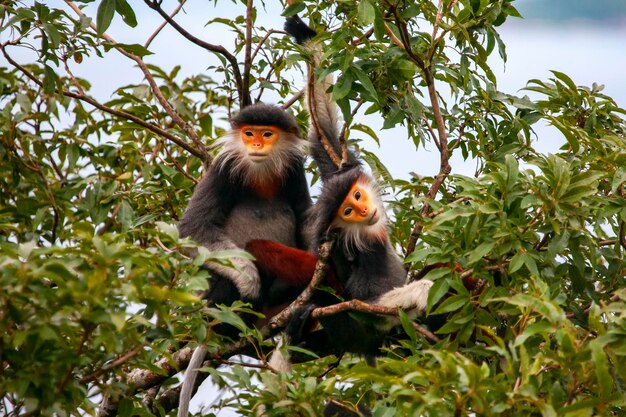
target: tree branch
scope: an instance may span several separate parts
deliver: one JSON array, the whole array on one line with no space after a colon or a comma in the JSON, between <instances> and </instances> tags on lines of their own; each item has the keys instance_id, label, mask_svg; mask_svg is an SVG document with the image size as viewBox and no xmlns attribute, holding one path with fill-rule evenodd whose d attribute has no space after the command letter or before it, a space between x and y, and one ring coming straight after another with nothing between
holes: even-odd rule
<instances>
[{"instance_id":1,"label":"tree branch","mask_svg":"<svg viewBox=\"0 0 626 417\"><path fill-rule=\"evenodd\" d=\"M252 52L251 57L251 61L255 61L254 60L264 44L272 34L285 34L286 32L280 30L270 29L260 40L257 44L255 50Z\"/></svg>"},{"instance_id":2,"label":"tree branch","mask_svg":"<svg viewBox=\"0 0 626 417\"><path fill-rule=\"evenodd\" d=\"M305 92L304 90L300 90L295 94L286 102L281 106L283 107L281 108L286 109L290 107L303 96Z\"/></svg>"},{"instance_id":3,"label":"tree branch","mask_svg":"<svg viewBox=\"0 0 626 417\"><path fill-rule=\"evenodd\" d=\"M144 120L131 114L105 106L89 96L64 90L54 90L59 94L85 102L102 111L115 116L131 121L140 126L155 133L160 136L173 142L193 155L205 161L210 159L209 155L191 146L183 140L175 136L158 126L144 121ZM12 59L3 46L0 48L7 61L35 83L39 86L43 88L43 83L38 79L29 71Z\"/></svg>"},{"instance_id":4,"label":"tree branch","mask_svg":"<svg viewBox=\"0 0 626 417\"><path fill-rule=\"evenodd\" d=\"M163 95L161 91L143 60L139 57L124 50L118 46L116 41L107 34L101 34L102 38L110 42L115 49L123 55L137 63L143 73L146 80L150 86L153 93L163 108L177 125L188 134L197 147L202 156L201 158L204 163L210 160L210 156L194 129L188 123L184 121L172 107L168 101ZM68 5L77 14L82 17L87 16L70 0L65 0ZM97 32L97 28L93 20L90 25Z\"/></svg>"},{"instance_id":5,"label":"tree branch","mask_svg":"<svg viewBox=\"0 0 626 417\"><path fill-rule=\"evenodd\" d=\"M129 389L128 395L154 387L181 370L186 369L193 353L194 348L186 347L173 354L171 360L167 358L162 358L154 365L162 370L157 373L144 369L136 369L130 372L127 378ZM320 246L319 257L311 283L307 287L296 300L280 313L272 318L268 324L259 330L261 337L265 339L276 333L278 329L284 327L297 307L309 300L316 285L323 280L333 241L329 240ZM214 367L219 365L225 357L229 357L240 352L252 344L251 339L243 338L236 342L223 346L223 348L213 353L209 359L203 362L203 367ZM164 392L157 396L156 400L167 412L178 405L178 395L180 391L180 385ZM117 413L117 400L106 397L102 404L97 417L111 417ZM198 374L195 389L206 378L207 374Z\"/></svg>"},{"instance_id":6,"label":"tree branch","mask_svg":"<svg viewBox=\"0 0 626 417\"><path fill-rule=\"evenodd\" d=\"M268 327L273 330L279 329L284 327L292 316L295 310L303 305L310 300L316 287L322 282L326 274L326 270L330 256L334 243L334 238L323 243L318 250L318 260L316 264L313 276L309 284L296 299L291 304L278 314L273 317L268 323Z\"/></svg>"},{"instance_id":7,"label":"tree branch","mask_svg":"<svg viewBox=\"0 0 626 417\"><path fill-rule=\"evenodd\" d=\"M429 199L434 199L443 183L451 171L451 167L449 164L449 154L447 134L442 111L439 103L431 61L427 65L425 60L413 51L411 47L411 39L406 24L398 13L397 9L393 8L394 19L400 33L401 41L403 48L409 57L421 70L426 83L438 137L438 146L440 153L440 169L427 194ZM411 233L407 247L407 253L412 253L416 247L417 240L423 229L423 224L418 222ZM430 209L430 204L425 202L420 212L421 217L426 215ZM432 44L430 48L435 48Z\"/></svg>"},{"instance_id":8,"label":"tree branch","mask_svg":"<svg viewBox=\"0 0 626 417\"><path fill-rule=\"evenodd\" d=\"M323 317L330 316L347 311L355 311L379 315L398 316L398 309L396 308L382 306L370 304L357 299L354 299L325 307L321 307L314 309L311 313L311 318L317 319ZM427 339L432 342L436 343L440 341L438 337L422 326L416 323L413 323L415 329Z\"/></svg>"},{"instance_id":9,"label":"tree branch","mask_svg":"<svg viewBox=\"0 0 626 417\"><path fill-rule=\"evenodd\" d=\"M119 357L112 361L104 364L101 368L94 372L79 379L79 383L83 384L91 382L99 378L103 374L108 371L116 368L124 364L134 357L144 349L144 345L139 345L120 355Z\"/></svg>"},{"instance_id":10,"label":"tree branch","mask_svg":"<svg viewBox=\"0 0 626 417\"><path fill-rule=\"evenodd\" d=\"M221 45L216 45L205 42L189 33L171 18L169 16L160 6L161 1L155 0L144 0L145 3L152 9L156 11L176 30L184 37L188 40L202 48L214 53L222 55L230 64L232 69L236 84L237 91L239 96L239 104L240 108L245 107L251 103L250 97L244 94L245 89L242 76L238 66L239 64L235 56L232 54Z\"/></svg>"},{"instance_id":11,"label":"tree branch","mask_svg":"<svg viewBox=\"0 0 626 417\"><path fill-rule=\"evenodd\" d=\"M154 32L147 40L143 46L147 49L156 37L163 29L168 23L166 19ZM170 20L179 13L182 9L186 2L186 0L180 0L180 1L178 5L169 15Z\"/></svg>"},{"instance_id":12,"label":"tree branch","mask_svg":"<svg viewBox=\"0 0 626 417\"><path fill-rule=\"evenodd\" d=\"M348 158L348 151L346 134L348 128L348 124L344 122L344 123L339 136L339 142L341 145L341 151L342 153L341 158L341 164L347 162ZM355 116L361 106L364 104L365 100L361 99L354 108L351 113L352 118Z\"/></svg>"},{"instance_id":13,"label":"tree branch","mask_svg":"<svg viewBox=\"0 0 626 417\"><path fill-rule=\"evenodd\" d=\"M251 52L252 35L253 15L254 10L253 7L253 0L247 0L246 5L246 27L244 51L244 67L242 81L242 94L246 101L245 103L242 103L242 108L250 104L251 104L250 83L250 75L252 63Z\"/></svg>"}]
</instances>

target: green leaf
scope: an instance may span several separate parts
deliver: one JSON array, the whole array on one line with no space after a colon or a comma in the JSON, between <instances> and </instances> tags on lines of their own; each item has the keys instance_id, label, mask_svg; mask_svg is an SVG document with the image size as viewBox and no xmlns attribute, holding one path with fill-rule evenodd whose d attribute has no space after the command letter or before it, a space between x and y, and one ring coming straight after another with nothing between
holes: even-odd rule
<instances>
[{"instance_id":1,"label":"green leaf","mask_svg":"<svg viewBox=\"0 0 626 417\"><path fill-rule=\"evenodd\" d=\"M557 77L557 78L563 82L569 87L572 92L576 92L577 88L575 84L571 78L565 74L561 72L553 70L550 71Z\"/></svg>"},{"instance_id":2,"label":"green leaf","mask_svg":"<svg viewBox=\"0 0 626 417\"><path fill-rule=\"evenodd\" d=\"M417 249L407 256L404 263L422 262L428 255L432 250L428 247L424 247L424 248Z\"/></svg>"},{"instance_id":3,"label":"green leaf","mask_svg":"<svg viewBox=\"0 0 626 417\"><path fill-rule=\"evenodd\" d=\"M58 81L58 77L55 71L49 65L45 65L43 85L44 91L49 95L54 95L56 89L56 85Z\"/></svg>"},{"instance_id":4,"label":"green leaf","mask_svg":"<svg viewBox=\"0 0 626 417\"><path fill-rule=\"evenodd\" d=\"M136 17L134 11L131 7L126 0L116 0L116 11L121 15L123 20L128 26L133 27L137 27L137 22Z\"/></svg>"},{"instance_id":5,"label":"green leaf","mask_svg":"<svg viewBox=\"0 0 626 417\"><path fill-rule=\"evenodd\" d=\"M519 346L523 344L529 338L538 334L549 334L555 330L554 325L546 321L540 321L530 325L526 327L522 333L515 338L514 346Z\"/></svg>"},{"instance_id":6,"label":"green leaf","mask_svg":"<svg viewBox=\"0 0 626 417\"><path fill-rule=\"evenodd\" d=\"M378 145L380 145L380 141L378 136L374 130L368 126L363 124L355 124L351 126L351 129L360 131L366 134L372 138Z\"/></svg>"},{"instance_id":7,"label":"green leaf","mask_svg":"<svg viewBox=\"0 0 626 417\"><path fill-rule=\"evenodd\" d=\"M401 308L398 312L400 320L402 327L405 332L409 337L414 346L417 344L417 334L414 326L413 325L413 321Z\"/></svg>"},{"instance_id":8,"label":"green leaf","mask_svg":"<svg viewBox=\"0 0 626 417\"><path fill-rule=\"evenodd\" d=\"M619 186L620 186L626 182L626 168L624 167L619 167L616 171L613 177L611 184L611 194L615 194Z\"/></svg>"},{"instance_id":9,"label":"green leaf","mask_svg":"<svg viewBox=\"0 0 626 417\"><path fill-rule=\"evenodd\" d=\"M98 35L101 35L107 30L111 23L116 9L117 0L102 0L98 8L96 20L97 30Z\"/></svg>"},{"instance_id":10,"label":"green leaf","mask_svg":"<svg viewBox=\"0 0 626 417\"><path fill-rule=\"evenodd\" d=\"M338 79L336 84L333 86L332 93L333 100L337 101L343 98L349 94L352 89L352 84L354 80L353 75L350 70L349 72L344 73L343 76Z\"/></svg>"},{"instance_id":11,"label":"green leaf","mask_svg":"<svg viewBox=\"0 0 626 417\"><path fill-rule=\"evenodd\" d=\"M305 10L306 6L304 2L300 1L290 5L285 9L281 15L285 17L288 17L293 16L299 13L304 10Z\"/></svg>"},{"instance_id":12,"label":"green leaf","mask_svg":"<svg viewBox=\"0 0 626 417\"><path fill-rule=\"evenodd\" d=\"M358 6L358 18L361 23L365 25L372 24L375 20L375 9L369 0L360 0Z\"/></svg>"},{"instance_id":13,"label":"green leaf","mask_svg":"<svg viewBox=\"0 0 626 417\"><path fill-rule=\"evenodd\" d=\"M472 251L468 255L468 261L471 265L479 261L493 249L496 243L494 240L490 242L484 242L482 243Z\"/></svg>"},{"instance_id":14,"label":"green leaf","mask_svg":"<svg viewBox=\"0 0 626 417\"><path fill-rule=\"evenodd\" d=\"M210 311L210 315L221 322L231 325L237 329L243 332L248 328L245 323L239 315L235 312L231 310L226 309L222 309L212 308Z\"/></svg>"},{"instance_id":15,"label":"green leaf","mask_svg":"<svg viewBox=\"0 0 626 417\"><path fill-rule=\"evenodd\" d=\"M603 345L597 339L588 344L591 350L591 354L598 385L600 389L600 395L602 398L606 398L610 396L613 390L613 379L609 370L608 360L606 354L603 349Z\"/></svg>"},{"instance_id":16,"label":"green leaf","mask_svg":"<svg viewBox=\"0 0 626 417\"><path fill-rule=\"evenodd\" d=\"M384 16L379 8L375 7L374 31L375 36L378 41L383 41L386 33Z\"/></svg>"},{"instance_id":17,"label":"green leaf","mask_svg":"<svg viewBox=\"0 0 626 417\"><path fill-rule=\"evenodd\" d=\"M353 68L353 71L361 84L365 89L368 93L371 99L371 101L378 102L378 94L368 75L359 68Z\"/></svg>"},{"instance_id":18,"label":"green leaf","mask_svg":"<svg viewBox=\"0 0 626 417\"><path fill-rule=\"evenodd\" d=\"M461 308L470 303L469 297L466 295L462 295L454 295L444 300L439 306L432 314L440 314L455 311Z\"/></svg>"},{"instance_id":19,"label":"green leaf","mask_svg":"<svg viewBox=\"0 0 626 417\"><path fill-rule=\"evenodd\" d=\"M549 117L550 123L558 129L565 137L573 152L578 153L580 149L580 142L578 137L575 131L572 127L566 125L558 119L554 117Z\"/></svg>"},{"instance_id":20,"label":"green leaf","mask_svg":"<svg viewBox=\"0 0 626 417\"><path fill-rule=\"evenodd\" d=\"M427 309L431 310L434 305L447 293L450 287L446 279L440 279L434 281L429 291L428 298Z\"/></svg>"},{"instance_id":21,"label":"green leaf","mask_svg":"<svg viewBox=\"0 0 626 417\"><path fill-rule=\"evenodd\" d=\"M59 32L54 24L47 22L43 22L43 26L53 46L53 47L57 48L60 45L61 41L61 36Z\"/></svg>"},{"instance_id":22,"label":"green leaf","mask_svg":"<svg viewBox=\"0 0 626 417\"><path fill-rule=\"evenodd\" d=\"M134 44L112 43L107 43L109 42L103 44L107 51L113 48L118 48L131 54L141 57L154 54L151 52L143 46L139 44Z\"/></svg>"}]
</instances>

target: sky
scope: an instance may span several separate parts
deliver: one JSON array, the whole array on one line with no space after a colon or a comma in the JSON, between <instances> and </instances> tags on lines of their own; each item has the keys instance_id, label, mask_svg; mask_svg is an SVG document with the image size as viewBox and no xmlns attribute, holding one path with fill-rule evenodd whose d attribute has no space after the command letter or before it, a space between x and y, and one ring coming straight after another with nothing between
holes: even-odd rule
<instances>
[{"instance_id":1,"label":"sky","mask_svg":"<svg viewBox=\"0 0 626 417\"><path fill-rule=\"evenodd\" d=\"M500 29L500 35L507 47L508 60L505 65L495 52L489 61L498 81L498 88L505 93L522 95L531 93L521 91L529 80L534 78L546 80L551 76L550 70L557 70L568 74L576 84L591 86L594 82L605 86L605 93L614 98L621 107L626 107L626 83L623 76L626 65L626 0L603 0L603 7L598 7L598 3L590 0L518 0L514 4L526 18L522 19L511 18ZM408 141L403 127L378 132L382 140L380 149L371 141L365 139L364 146L378 155L394 177L407 179L411 171L424 176L432 176L438 172L438 154L432 144L416 153L414 145ZM166 69L181 65L181 76L201 73L214 62L214 56L181 38L173 29L166 28L149 48L156 53L145 58L147 62L156 64ZM125 84L142 82L142 76L129 60L116 53L109 53L104 60L94 57L84 60L82 64L73 69L77 74L92 81L92 94L101 100L112 99L115 88ZM235 17L242 6L222 1L215 10L212 2L191 0L175 19L192 33L208 42L228 45L231 34L213 28L207 30L204 23L217 16ZM119 42L143 44L148 35L161 23L160 17L141 2L133 2L139 23L138 29L127 28L117 15L108 33ZM536 127L538 141L533 144L539 151L556 152L563 141L560 134L550 127ZM265 1L267 11L259 7L257 25L277 29L282 29L283 19L273 8L275 2ZM454 174L474 175L475 163L463 161L458 154L451 159ZM375 115L363 120L377 131L382 127L382 121ZM178 2L164 0L164 9L171 10ZM95 6L90 6L86 11L95 17ZM302 79L294 79L299 88L304 86Z\"/></svg>"},{"instance_id":2,"label":"sky","mask_svg":"<svg viewBox=\"0 0 626 417\"><path fill-rule=\"evenodd\" d=\"M526 19L511 19L500 28L501 38L507 46L508 60L506 64L494 56L490 61L501 91L512 94L527 94L520 91L530 79L536 78L545 80L551 76L550 69L566 73L579 85L603 84L607 95L612 96L621 107L626 107L626 0L605 0L601 2L588 0L520 0L514 3ZM428 177L438 172L438 154L431 149L416 152L413 144L405 138L404 127L380 132L382 147L376 150L376 144L369 144L368 149L376 152L395 177L406 178L411 170ZM112 99L116 87L142 81L141 73L129 60L115 53L106 55L106 61L95 57L84 60L82 64L73 69L77 75L88 79L92 84L92 94L100 100ZM211 64L213 57L205 51L187 42L171 29L165 29L150 48L156 53L145 59L166 69L181 65L181 76L202 73ZM211 2L190 0L183 13L179 14L176 19L193 33L209 43L224 43L225 32L204 29L206 21L217 16L235 16L232 3L227 1L219 2L219 9L214 9ZM135 29L127 28L118 16L107 33L119 42L143 44L148 36L161 22L158 15L139 2L132 1L140 26ZM534 146L546 152L555 152L563 142L561 135L549 127L537 128L539 140ZM258 24L270 28L282 28L282 19L276 10L259 11ZM454 157L451 161L453 173L472 175L476 166ZM201 403L210 404L217 394L205 384L201 394L197 395L191 406L196 407ZM164 7L169 11L178 3L173 0L164 0ZM374 128L380 127L382 122L374 118L367 121ZM220 417L233 416L230 410L219 412ZM95 19L95 7L91 6L87 10Z\"/></svg>"}]
</instances>

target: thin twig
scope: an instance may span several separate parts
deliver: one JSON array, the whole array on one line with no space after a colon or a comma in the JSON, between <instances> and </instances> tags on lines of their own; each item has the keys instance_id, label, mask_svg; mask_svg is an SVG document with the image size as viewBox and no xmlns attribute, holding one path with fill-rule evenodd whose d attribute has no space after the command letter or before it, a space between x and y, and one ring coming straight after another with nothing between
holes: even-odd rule
<instances>
[{"instance_id":1,"label":"thin twig","mask_svg":"<svg viewBox=\"0 0 626 417\"><path fill-rule=\"evenodd\" d=\"M117 357L116 359L110 362L104 364L101 368L94 372L90 374L79 379L79 384L88 383L94 381L100 377L101 375L126 363L138 354L144 349L144 345L138 345Z\"/></svg>"},{"instance_id":2,"label":"thin twig","mask_svg":"<svg viewBox=\"0 0 626 417\"><path fill-rule=\"evenodd\" d=\"M256 56L261 49L263 45L268 39L272 34L285 34L286 32L280 30L270 29L260 40L257 44L255 50L252 52L250 60L251 59L252 63L256 57Z\"/></svg>"},{"instance_id":3,"label":"thin twig","mask_svg":"<svg viewBox=\"0 0 626 417\"><path fill-rule=\"evenodd\" d=\"M76 353L76 357L81 357L82 353L89 338L92 332L95 328L95 326L91 326L84 329L84 331ZM73 374L76 365L72 365L68 370L65 376L60 384L58 385L57 390L58 393L61 394L64 392L66 386Z\"/></svg>"},{"instance_id":4,"label":"thin twig","mask_svg":"<svg viewBox=\"0 0 626 417\"><path fill-rule=\"evenodd\" d=\"M121 118L131 121L140 126L155 133L160 136L173 142L193 155L205 161L205 153L191 146L181 139L175 136L158 126L147 122L140 118L128 113L108 107L98 102L94 99L88 96L72 92L65 90L58 91L56 93L85 102L102 111ZM0 47L6 60L39 86L43 88L43 83L38 79L29 71L11 58L6 51L4 47Z\"/></svg>"},{"instance_id":5,"label":"thin twig","mask_svg":"<svg viewBox=\"0 0 626 417\"><path fill-rule=\"evenodd\" d=\"M118 46L116 41L104 32L101 37L108 41L119 52L123 55L132 60L138 65L151 88L152 92L163 108L176 124L185 132L186 132L195 144L202 155L201 159L205 161L210 158L207 151L195 130L186 122L179 115L173 108L167 99L163 95L154 78L143 60L139 57L126 51ZM74 4L72 0L65 0L69 7L77 14L82 17L86 16L81 9ZM97 31L96 24L92 21L90 25L93 29Z\"/></svg>"},{"instance_id":6,"label":"thin twig","mask_svg":"<svg viewBox=\"0 0 626 417\"><path fill-rule=\"evenodd\" d=\"M240 109L252 103L251 102L250 97L244 94L244 86L242 76L239 68L239 64L235 56L229 52L226 48L221 45L216 45L205 42L191 34L183 28L160 7L160 1L154 0L144 0L145 3L152 9L156 11L176 30L184 37L188 40L206 50L222 55L230 64L236 84L237 91L239 96L239 103Z\"/></svg>"},{"instance_id":7,"label":"thin twig","mask_svg":"<svg viewBox=\"0 0 626 417\"><path fill-rule=\"evenodd\" d=\"M144 45L144 46L147 50L148 48L152 42L156 37L164 28L168 24L167 20L164 20L154 32L147 40ZM169 18L172 19L176 16L186 3L186 0L180 0L180 1L177 7L169 14Z\"/></svg>"},{"instance_id":8,"label":"thin twig","mask_svg":"<svg viewBox=\"0 0 626 417\"><path fill-rule=\"evenodd\" d=\"M244 67L242 79L242 95L247 98L248 103L243 106L250 104L251 99L250 90L250 76L252 64L251 50L253 18L254 11L253 6L253 0L247 0L246 7L246 27L244 51Z\"/></svg>"},{"instance_id":9,"label":"thin twig","mask_svg":"<svg viewBox=\"0 0 626 417\"><path fill-rule=\"evenodd\" d=\"M406 49L402 42L395 34L386 22L384 26L385 30L392 41L397 46L402 49Z\"/></svg>"},{"instance_id":10,"label":"thin twig","mask_svg":"<svg viewBox=\"0 0 626 417\"><path fill-rule=\"evenodd\" d=\"M341 160L342 165L347 162L348 156L348 151L346 133L348 128L348 124L344 123L341 130L339 137L339 142L341 146L341 153L342 151ZM354 118L360 107L364 104L365 100L361 98L351 113L351 117Z\"/></svg>"},{"instance_id":11,"label":"thin twig","mask_svg":"<svg viewBox=\"0 0 626 417\"><path fill-rule=\"evenodd\" d=\"M443 0L439 0L437 10L436 18L433 27L433 31L431 37L434 40L436 37L437 32L439 28L439 25L443 17Z\"/></svg>"},{"instance_id":12,"label":"thin twig","mask_svg":"<svg viewBox=\"0 0 626 417\"><path fill-rule=\"evenodd\" d=\"M357 46L365 42L365 40L370 38L369 37L374 33L374 28L372 27L367 31L351 42L351 45L356 46Z\"/></svg>"},{"instance_id":13,"label":"thin twig","mask_svg":"<svg viewBox=\"0 0 626 417\"><path fill-rule=\"evenodd\" d=\"M411 47L411 38L406 25L403 21L396 8L392 10L394 16L396 25L399 30L402 44L408 56L421 70L425 80L428 92L439 141L440 161L440 169L427 194L429 199L434 199L443 183L450 173L451 169L449 162L450 154L449 154L447 134L442 111L439 102L433 73L431 64L426 64L425 60L413 51ZM407 247L407 253L412 253L416 247L417 240L423 229L423 224L418 222L411 233ZM430 211L430 203L426 200L420 212L420 216L424 216Z\"/></svg>"},{"instance_id":14,"label":"thin twig","mask_svg":"<svg viewBox=\"0 0 626 417\"><path fill-rule=\"evenodd\" d=\"M113 225L122 205L122 201L120 201L115 207L111 215L105 222L105 223L96 233L97 236L101 236L110 230L110 229Z\"/></svg>"},{"instance_id":15,"label":"thin twig","mask_svg":"<svg viewBox=\"0 0 626 417\"><path fill-rule=\"evenodd\" d=\"M441 146L433 129L429 121L424 113L423 112L422 116L426 126L427 130L431 136L431 138L435 144L438 150L441 151Z\"/></svg>"},{"instance_id":16,"label":"thin twig","mask_svg":"<svg viewBox=\"0 0 626 417\"><path fill-rule=\"evenodd\" d=\"M304 95L305 91L306 90L302 89L291 97L288 101L285 102L282 106L283 109L286 109L290 107Z\"/></svg>"}]
</instances>

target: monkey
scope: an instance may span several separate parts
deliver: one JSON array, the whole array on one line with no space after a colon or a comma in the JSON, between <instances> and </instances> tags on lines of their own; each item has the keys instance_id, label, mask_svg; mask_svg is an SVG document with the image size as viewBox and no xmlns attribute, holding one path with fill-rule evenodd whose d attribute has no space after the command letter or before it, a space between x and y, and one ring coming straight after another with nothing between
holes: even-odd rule
<instances>
[{"instance_id":1,"label":"monkey","mask_svg":"<svg viewBox=\"0 0 626 417\"><path fill-rule=\"evenodd\" d=\"M312 320L310 315L319 306L327 306L344 300L357 299L373 304L420 313L425 311L432 282L425 280L408 283L403 261L394 250L387 233L388 222L381 195L375 181L363 168L353 152L349 152L342 166L336 167L322 144L321 135L325 136L336 154L340 154L337 107L326 90L330 87L332 79L328 77L320 83L309 79L307 103L313 127L309 132L310 151L317 164L323 184L320 195L310 211L311 244L309 253L291 251L289 259L302 265L314 265L310 259L318 246L333 235L338 235L331 254L331 277L326 282L335 290L334 294L324 290L315 291L309 303L297 309L287 325L285 338L280 340L268 363L271 368L280 372L289 372L297 352L292 351L288 357L283 355L282 344L297 345L320 356L335 355L339 357L347 352L361 354L372 364L390 328L400 321L392 319L344 312ZM306 43L308 48L315 48L308 42L317 34L296 15L286 18L285 31L301 44ZM324 408L324 416L349 417L373 414L366 406L360 405L357 410L348 408L336 401L329 401ZM269 262L267 257L257 264L264 274L281 275L280 267L284 262ZM276 258L280 259L280 247L275 247ZM301 355L296 361L311 359ZM313 110L317 120L313 122ZM316 66L318 57L313 58Z\"/></svg>"},{"instance_id":2,"label":"monkey","mask_svg":"<svg viewBox=\"0 0 626 417\"><path fill-rule=\"evenodd\" d=\"M388 307L397 307L420 313L425 311L432 281L424 280L408 283L403 262L391 244L387 231L388 221L382 199L375 180L366 172L351 150L342 166L336 167L321 143L322 134L329 140L336 153L340 155L337 108L327 91L332 80L328 78L309 89L307 101L310 113L316 111L320 132L310 128L309 140L311 153L318 166L323 183L320 195L315 205L310 209L312 242L311 249L316 248L332 234L336 234L337 238L331 256L334 274L341 287L341 293L334 295L326 291L316 291L310 303L296 310L286 329L287 343L298 345L321 356L332 354L339 356L346 352L364 354L368 356L376 355L386 334L397 321L387 318L369 317L365 319L356 318L355 313L341 313L318 319L322 329L312 331L311 313L316 307L330 305L342 300L356 299L370 303ZM286 18L285 30L300 43L308 43L316 33L296 15ZM277 349L272 356L269 364L278 369L289 369L289 365Z\"/></svg>"},{"instance_id":3,"label":"monkey","mask_svg":"<svg viewBox=\"0 0 626 417\"><path fill-rule=\"evenodd\" d=\"M178 225L180 237L188 237L212 251L230 249L246 249L250 241L264 239L253 246L256 256L263 257L264 245L281 244L286 247L307 248L305 224L307 212L312 204L304 169L306 141L300 137L300 130L295 118L279 106L259 103L244 108L230 120L231 130L217 141L221 149L205 176L196 187L187 208ZM233 258L234 269L214 262L204 265L211 273L209 289L200 296L211 306L222 304L230 305L237 300L248 302L256 309L270 309L273 303L278 303L295 296L311 279L302 274L282 274L282 282L262 278L254 262L246 258ZM206 356L206 350L200 345L193 354L182 384L178 415L186 417L199 366ZM220 331L229 335L234 331L221 325Z\"/></svg>"},{"instance_id":4,"label":"monkey","mask_svg":"<svg viewBox=\"0 0 626 417\"><path fill-rule=\"evenodd\" d=\"M188 237L211 250L244 249L248 242L255 239L263 239L277 242L290 247L306 248L304 225L307 211L312 204L304 171L304 165L306 141L299 137L299 128L294 117L278 106L260 103L246 107L230 120L231 131L218 140L221 150L206 175L197 186L186 210L178 225L180 237ZM231 268L215 263L207 263L206 267L214 274L209 290L202 296L212 304L229 304L238 299L249 302L259 308L264 288L256 267L250 259L236 258L232 261L236 268Z\"/></svg>"},{"instance_id":5,"label":"monkey","mask_svg":"<svg viewBox=\"0 0 626 417\"><path fill-rule=\"evenodd\" d=\"M334 295L325 291L316 292L309 304L297 309L287 327L288 341L322 356L332 354L339 356L347 352L375 356L386 334L396 322L390 318L362 317L355 319L356 313L340 313L318 319L323 329L312 332L309 317L312 311L319 306L327 306L344 300L357 299L372 304L388 307L396 307L421 313L425 311L431 282L426 279L406 284L406 273L403 262L391 244L387 232L388 222L382 200L372 177L367 174L361 166L357 165L337 172L327 178L317 202L312 209L316 220L313 226L314 233L313 246L321 244L333 232L338 236L331 254L332 265L337 279L343 286L342 294Z\"/></svg>"}]
</instances>

